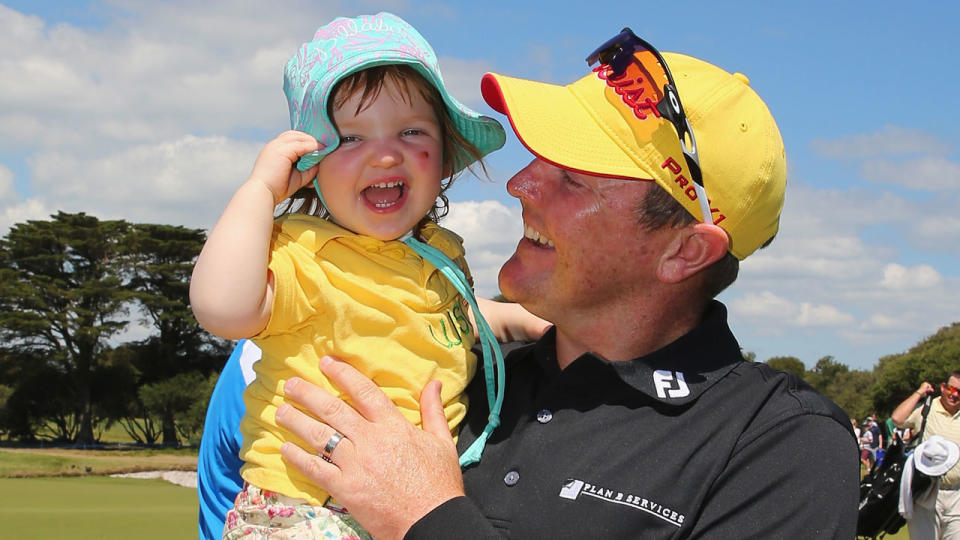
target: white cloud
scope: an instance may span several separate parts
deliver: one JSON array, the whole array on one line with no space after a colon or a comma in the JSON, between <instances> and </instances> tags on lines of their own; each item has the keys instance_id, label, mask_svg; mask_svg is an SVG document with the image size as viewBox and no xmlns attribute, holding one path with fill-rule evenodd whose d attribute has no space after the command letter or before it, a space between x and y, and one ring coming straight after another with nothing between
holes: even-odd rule
<instances>
[{"instance_id":1,"label":"white cloud","mask_svg":"<svg viewBox=\"0 0 960 540\"><path fill-rule=\"evenodd\" d=\"M497 278L501 266L512 254L522 234L521 207L508 207L497 201L468 201L464 202L451 203L450 213L442 224L464 238L466 256L473 275L477 294L486 297L491 297L499 293Z\"/></svg>"},{"instance_id":2,"label":"white cloud","mask_svg":"<svg viewBox=\"0 0 960 540\"><path fill-rule=\"evenodd\" d=\"M742 298L737 298L730 302L730 309L739 315L751 319L766 320L776 324L788 320L798 312L798 308L796 304L769 291L764 291L758 294L748 294Z\"/></svg>"},{"instance_id":3,"label":"white cloud","mask_svg":"<svg viewBox=\"0 0 960 540\"><path fill-rule=\"evenodd\" d=\"M845 313L834 306L824 304L816 305L806 302L800 304L799 312L793 321L793 325L801 327L840 327L853 324L856 320L851 314Z\"/></svg>"},{"instance_id":4,"label":"white cloud","mask_svg":"<svg viewBox=\"0 0 960 540\"><path fill-rule=\"evenodd\" d=\"M941 193L945 191L960 190L960 164L952 162L945 158L937 156L931 156L897 162L885 159L869 161L862 164L861 171L864 178L872 181L900 185L911 189Z\"/></svg>"},{"instance_id":5,"label":"white cloud","mask_svg":"<svg viewBox=\"0 0 960 540\"><path fill-rule=\"evenodd\" d=\"M903 291L913 289L921 289L935 287L941 284L942 278L939 272L931 266L924 264L911 267L906 267L895 263L891 263L886 265L883 271L883 277L880 285L887 289Z\"/></svg>"},{"instance_id":6,"label":"white cloud","mask_svg":"<svg viewBox=\"0 0 960 540\"><path fill-rule=\"evenodd\" d=\"M477 109L485 107L480 91L480 81L483 74L493 70L493 63L486 60L467 60L444 56L439 57L439 63L447 90L456 99L472 108Z\"/></svg>"},{"instance_id":7,"label":"white cloud","mask_svg":"<svg viewBox=\"0 0 960 540\"><path fill-rule=\"evenodd\" d=\"M778 295L770 291L764 291L758 294L751 293L739 298L733 299L730 303L730 310L738 316L755 322L762 321L766 326L817 327L825 327L847 325L854 324L855 318L851 315L843 312L834 306L825 304L813 304L809 302L796 302Z\"/></svg>"},{"instance_id":8,"label":"white cloud","mask_svg":"<svg viewBox=\"0 0 960 540\"><path fill-rule=\"evenodd\" d=\"M68 211L85 211L104 219L121 218L139 222L173 223L196 227L209 227L214 223L231 195L247 177L261 145L257 143L233 141L224 137L198 137L187 135L177 140L136 146L102 156L55 154L43 159L33 158L29 161L36 187L42 190L51 206Z\"/></svg>"},{"instance_id":9,"label":"white cloud","mask_svg":"<svg viewBox=\"0 0 960 540\"><path fill-rule=\"evenodd\" d=\"M16 200L17 196L13 183L14 177L14 173L8 168L2 164L0 164L0 204L5 204Z\"/></svg>"},{"instance_id":10,"label":"white cloud","mask_svg":"<svg viewBox=\"0 0 960 540\"><path fill-rule=\"evenodd\" d=\"M960 203L956 203L952 209L947 209L948 215L933 213L917 216L916 220L909 225L909 230L911 234L911 239L917 247L934 252L944 251L960 259L960 217L954 215L957 207L960 207Z\"/></svg>"},{"instance_id":11,"label":"white cloud","mask_svg":"<svg viewBox=\"0 0 960 540\"><path fill-rule=\"evenodd\" d=\"M926 132L889 125L874 133L853 135L831 139L822 138L814 140L811 144L812 149L824 157L843 159L860 159L881 156L891 156L913 154L929 155L934 154L945 154L952 151L951 145Z\"/></svg>"},{"instance_id":12,"label":"white cloud","mask_svg":"<svg viewBox=\"0 0 960 540\"><path fill-rule=\"evenodd\" d=\"M888 330L896 330L902 327L904 321L899 317L890 316L883 314L876 314L871 316L863 327L866 330L879 330L883 331Z\"/></svg>"},{"instance_id":13,"label":"white cloud","mask_svg":"<svg viewBox=\"0 0 960 540\"><path fill-rule=\"evenodd\" d=\"M67 146L94 151L104 144L117 145L162 141L188 133L229 133L238 129L252 128L275 132L287 126L286 109L281 88L283 66L298 44L311 38L317 22L328 20L336 6L318 7L307 2L288 2L285 10L261 3L222 2L188 3L183 2L113 3L123 11L105 28L77 28L66 25L46 26L36 17L27 17L7 8L0 11L0 27L6 28L0 44L4 54L0 66L0 140L0 148L13 144L60 148ZM23 117L31 119L24 126Z\"/></svg>"},{"instance_id":14,"label":"white cloud","mask_svg":"<svg viewBox=\"0 0 960 540\"><path fill-rule=\"evenodd\" d=\"M48 219L50 215L55 214L57 211L51 208L38 199L33 198L24 201L4 206L0 211L0 236L5 236L11 227L16 224L25 222L28 220L39 220Z\"/></svg>"}]
</instances>

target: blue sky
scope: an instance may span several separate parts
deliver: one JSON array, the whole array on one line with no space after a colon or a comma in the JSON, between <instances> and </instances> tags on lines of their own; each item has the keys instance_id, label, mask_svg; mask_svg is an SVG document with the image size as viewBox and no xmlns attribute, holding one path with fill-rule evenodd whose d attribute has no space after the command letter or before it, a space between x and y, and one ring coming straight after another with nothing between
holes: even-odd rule
<instances>
[{"instance_id":1,"label":"blue sky","mask_svg":"<svg viewBox=\"0 0 960 540\"><path fill-rule=\"evenodd\" d=\"M102 217L208 228L247 173L262 143L288 126L281 86L282 64L316 27L337 16L391 10L415 25L437 50L449 89L466 103L496 117L479 99L479 77L486 71L567 84L585 73L585 55L626 25L662 50L685 52L746 75L773 112L783 133L789 164L788 190L780 233L773 245L744 262L739 282L721 297L730 307L731 322L743 348L762 360L779 355L797 356L809 366L827 354L856 369L870 369L881 356L901 352L960 317L960 216L960 169L956 56L960 43L954 28L960 10L955 2L693 2L634 7L612 2L587 10L585 2L291 2L173 1L45 2L36 0L0 2L0 165L0 231L26 219L43 218L58 210L83 211ZM453 210L446 225L467 238L468 255L481 294L496 294L496 272L520 237L519 205L505 193L504 182L530 158L514 139L489 159L490 181L464 177L452 190Z\"/></svg>"}]
</instances>

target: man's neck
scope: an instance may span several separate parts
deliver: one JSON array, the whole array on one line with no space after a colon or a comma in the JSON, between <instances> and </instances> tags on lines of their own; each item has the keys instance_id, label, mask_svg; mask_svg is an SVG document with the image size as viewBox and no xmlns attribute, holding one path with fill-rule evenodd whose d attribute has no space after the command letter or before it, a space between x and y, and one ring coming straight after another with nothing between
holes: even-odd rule
<instances>
[{"instance_id":1,"label":"man's neck","mask_svg":"<svg viewBox=\"0 0 960 540\"><path fill-rule=\"evenodd\" d=\"M610 361L628 361L653 352L673 342L693 329L701 322L705 308L684 310L676 309L667 311L653 310L636 310L632 313L623 313L617 318L585 315L570 317L556 324L556 352L559 368L564 369L585 353L590 352Z\"/></svg>"},{"instance_id":2,"label":"man's neck","mask_svg":"<svg viewBox=\"0 0 960 540\"><path fill-rule=\"evenodd\" d=\"M941 395L939 399L941 407L951 416L956 414L960 407L952 407L947 403L945 398Z\"/></svg>"}]
</instances>

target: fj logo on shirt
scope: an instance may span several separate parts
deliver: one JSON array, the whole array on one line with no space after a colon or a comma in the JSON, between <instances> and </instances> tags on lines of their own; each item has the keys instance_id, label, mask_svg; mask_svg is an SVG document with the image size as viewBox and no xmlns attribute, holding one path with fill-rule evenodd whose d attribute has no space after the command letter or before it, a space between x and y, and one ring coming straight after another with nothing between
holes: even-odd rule
<instances>
[{"instance_id":1,"label":"fj logo on shirt","mask_svg":"<svg viewBox=\"0 0 960 540\"><path fill-rule=\"evenodd\" d=\"M559 495L563 499L577 500L581 495L595 498L610 503L618 504L649 513L677 527L682 526L685 516L663 505L644 497L608 489L576 479L567 479L561 489Z\"/></svg>"},{"instance_id":2,"label":"fj logo on shirt","mask_svg":"<svg viewBox=\"0 0 960 540\"><path fill-rule=\"evenodd\" d=\"M653 381L659 398L683 398L690 394L689 388L685 382L683 373L664 370L658 370L653 372Z\"/></svg>"}]
</instances>

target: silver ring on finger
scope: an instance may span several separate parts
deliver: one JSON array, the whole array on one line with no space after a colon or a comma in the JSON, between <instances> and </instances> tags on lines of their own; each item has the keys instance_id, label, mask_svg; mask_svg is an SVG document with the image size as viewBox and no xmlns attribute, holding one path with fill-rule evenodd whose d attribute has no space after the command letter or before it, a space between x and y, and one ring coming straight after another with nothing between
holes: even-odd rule
<instances>
[{"instance_id":1,"label":"silver ring on finger","mask_svg":"<svg viewBox=\"0 0 960 540\"><path fill-rule=\"evenodd\" d=\"M343 439L343 435L341 433L334 431L334 432L327 441L322 451L322 455L329 456L333 452L336 447L341 441Z\"/></svg>"}]
</instances>

